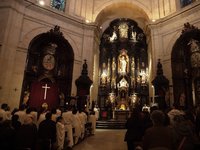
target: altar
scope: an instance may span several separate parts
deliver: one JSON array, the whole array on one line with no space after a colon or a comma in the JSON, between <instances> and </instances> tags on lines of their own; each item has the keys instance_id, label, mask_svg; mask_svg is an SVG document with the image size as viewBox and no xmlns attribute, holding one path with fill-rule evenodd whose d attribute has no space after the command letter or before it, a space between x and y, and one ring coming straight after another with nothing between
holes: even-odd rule
<instances>
[{"instance_id":1,"label":"altar","mask_svg":"<svg viewBox=\"0 0 200 150\"><path fill-rule=\"evenodd\" d=\"M120 121L124 121L128 119L131 113L131 111L129 110L114 110L113 113L113 119Z\"/></svg>"},{"instance_id":2,"label":"altar","mask_svg":"<svg viewBox=\"0 0 200 150\"><path fill-rule=\"evenodd\" d=\"M112 21L109 26L105 31L101 40L100 48L99 65L99 77L98 94L98 98L97 103L101 110L105 110L108 112L107 117L103 117L103 119L109 119L111 118L119 121L127 120L129 116L131 111L136 103L143 102L148 104L149 92L149 77L148 50L146 44L146 37L141 28L138 27L137 23L132 20L125 18L120 18Z\"/></svg>"}]
</instances>

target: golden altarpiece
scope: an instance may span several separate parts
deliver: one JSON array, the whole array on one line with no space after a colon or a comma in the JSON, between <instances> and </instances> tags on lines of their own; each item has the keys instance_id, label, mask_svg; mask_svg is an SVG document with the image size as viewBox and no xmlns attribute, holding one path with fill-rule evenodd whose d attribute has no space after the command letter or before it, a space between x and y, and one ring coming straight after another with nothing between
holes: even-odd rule
<instances>
[{"instance_id":1,"label":"golden altarpiece","mask_svg":"<svg viewBox=\"0 0 200 150\"><path fill-rule=\"evenodd\" d=\"M98 104L102 110L130 110L137 101L141 105L147 103L148 97L148 57L147 50L146 37L142 29L138 27L137 23L132 20L123 18L121 19L117 19L111 22L109 27L106 29L102 35L100 47L100 58L99 69L100 67L99 76L99 87Z\"/></svg>"}]
</instances>

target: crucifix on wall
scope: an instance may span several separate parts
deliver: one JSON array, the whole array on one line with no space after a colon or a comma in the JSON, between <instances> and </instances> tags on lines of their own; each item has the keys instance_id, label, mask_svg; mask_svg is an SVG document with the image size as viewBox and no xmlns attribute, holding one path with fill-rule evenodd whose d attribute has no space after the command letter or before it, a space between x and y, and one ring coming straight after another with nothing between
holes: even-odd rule
<instances>
[{"instance_id":1,"label":"crucifix on wall","mask_svg":"<svg viewBox=\"0 0 200 150\"><path fill-rule=\"evenodd\" d=\"M44 102L48 104L48 106L49 110L53 108L54 108L58 107L60 102L59 97L59 88L57 84L56 83L44 82L36 81L32 83L30 90L29 105L30 107L34 107L38 109L38 111Z\"/></svg>"},{"instance_id":2,"label":"crucifix on wall","mask_svg":"<svg viewBox=\"0 0 200 150\"><path fill-rule=\"evenodd\" d=\"M49 89L51 88L47 86L49 85L45 84L46 85L41 87L44 89L44 100L46 100L47 92L48 88Z\"/></svg>"}]
</instances>

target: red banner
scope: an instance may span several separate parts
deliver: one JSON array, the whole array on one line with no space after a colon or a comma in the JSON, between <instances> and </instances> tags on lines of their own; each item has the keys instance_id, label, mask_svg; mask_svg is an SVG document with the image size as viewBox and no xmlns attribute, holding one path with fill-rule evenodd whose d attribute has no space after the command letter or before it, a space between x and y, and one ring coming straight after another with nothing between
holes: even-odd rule
<instances>
[{"instance_id":1,"label":"red banner","mask_svg":"<svg viewBox=\"0 0 200 150\"><path fill-rule=\"evenodd\" d=\"M59 106L59 92L57 84L53 83L48 83L36 81L32 83L31 88L30 94L29 105L31 107L37 107L35 108L39 109L43 103L47 103L49 109L55 108Z\"/></svg>"}]
</instances>

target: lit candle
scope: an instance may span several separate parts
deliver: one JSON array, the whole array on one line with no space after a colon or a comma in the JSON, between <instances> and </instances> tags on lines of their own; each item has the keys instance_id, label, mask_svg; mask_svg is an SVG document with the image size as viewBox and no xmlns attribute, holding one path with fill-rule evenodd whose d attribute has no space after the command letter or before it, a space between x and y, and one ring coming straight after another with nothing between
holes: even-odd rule
<instances>
[{"instance_id":1,"label":"lit candle","mask_svg":"<svg viewBox=\"0 0 200 150\"><path fill-rule=\"evenodd\" d=\"M155 98L154 100L155 96L155 89L153 85L152 86L152 95L153 105L155 102Z\"/></svg>"}]
</instances>

